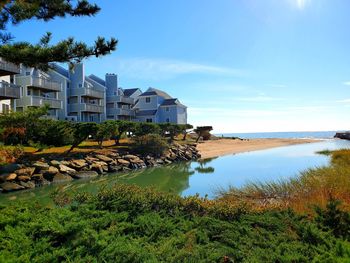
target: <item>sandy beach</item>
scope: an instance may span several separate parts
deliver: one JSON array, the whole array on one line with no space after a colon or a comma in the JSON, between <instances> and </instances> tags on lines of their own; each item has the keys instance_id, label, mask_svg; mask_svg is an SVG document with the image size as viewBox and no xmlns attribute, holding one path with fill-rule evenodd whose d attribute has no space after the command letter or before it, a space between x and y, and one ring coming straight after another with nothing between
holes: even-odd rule
<instances>
[{"instance_id":1,"label":"sandy beach","mask_svg":"<svg viewBox=\"0 0 350 263\"><path fill-rule=\"evenodd\" d=\"M241 140L224 139L215 140L207 141L199 143L197 147L201 154L203 159L221 156L231 154L253 151L267 149L277 147L292 145L307 143L312 143L317 142L320 140L308 139L253 139L241 141Z\"/></svg>"}]
</instances>

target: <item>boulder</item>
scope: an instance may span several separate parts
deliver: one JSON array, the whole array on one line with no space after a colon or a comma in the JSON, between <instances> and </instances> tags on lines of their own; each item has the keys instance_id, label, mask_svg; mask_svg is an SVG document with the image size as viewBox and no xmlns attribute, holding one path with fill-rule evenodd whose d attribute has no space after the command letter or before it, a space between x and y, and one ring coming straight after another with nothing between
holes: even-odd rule
<instances>
[{"instance_id":1,"label":"boulder","mask_svg":"<svg viewBox=\"0 0 350 263\"><path fill-rule=\"evenodd\" d=\"M98 173L95 171L86 171L82 172L78 172L78 173L73 176L78 179L93 178L98 176Z\"/></svg>"},{"instance_id":2,"label":"boulder","mask_svg":"<svg viewBox=\"0 0 350 263\"><path fill-rule=\"evenodd\" d=\"M31 178L32 180L36 181L40 181L44 180L43 174L33 174Z\"/></svg>"},{"instance_id":3,"label":"boulder","mask_svg":"<svg viewBox=\"0 0 350 263\"><path fill-rule=\"evenodd\" d=\"M17 178L17 174L13 173L12 173L8 175L6 179L6 181L12 181L16 179Z\"/></svg>"},{"instance_id":4,"label":"boulder","mask_svg":"<svg viewBox=\"0 0 350 263\"><path fill-rule=\"evenodd\" d=\"M139 160L140 158L138 156L129 154L124 156L123 155L123 159L130 161L131 160Z\"/></svg>"},{"instance_id":5,"label":"boulder","mask_svg":"<svg viewBox=\"0 0 350 263\"><path fill-rule=\"evenodd\" d=\"M118 163L123 166L127 166L126 167L130 165L130 162L124 159L118 159Z\"/></svg>"},{"instance_id":6,"label":"boulder","mask_svg":"<svg viewBox=\"0 0 350 263\"><path fill-rule=\"evenodd\" d=\"M15 171L15 173L19 176L24 175L28 176L32 176L34 174L35 170L35 168L33 167L28 167L26 168L22 168L18 170Z\"/></svg>"},{"instance_id":7,"label":"boulder","mask_svg":"<svg viewBox=\"0 0 350 263\"><path fill-rule=\"evenodd\" d=\"M76 160L72 160L71 162L71 166L74 166L75 169L81 169L89 165L88 164L86 161L87 160L82 159L78 159Z\"/></svg>"},{"instance_id":8,"label":"boulder","mask_svg":"<svg viewBox=\"0 0 350 263\"><path fill-rule=\"evenodd\" d=\"M51 159L50 164L55 167L60 167L58 166L62 163L61 162L56 160L52 160Z\"/></svg>"},{"instance_id":9,"label":"boulder","mask_svg":"<svg viewBox=\"0 0 350 263\"><path fill-rule=\"evenodd\" d=\"M89 156L84 159L90 164L94 162L99 161L99 159Z\"/></svg>"},{"instance_id":10,"label":"boulder","mask_svg":"<svg viewBox=\"0 0 350 263\"><path fill-rule=\"evenodd\" d=\"M31 165L39 170L47 170L49 169L49 165L45 162L39 161L37 161L35 162Z\"/></svg>"},{"instance_id":11,"label":"boulder","mask_svg":"<svg viewBox=\"0 0 350 263\"><path fill-rule=\"evenodd\" d=\"M20 176L19 176L16 178L20 181L22 181L26 182L30 180L32 178L30 176L22 175Z\"/></svg>"},{"instance_id":12,"label":"boulder","mask_svg":"<svg viewBox=\"0 0 350 263\"><path fill-rule=\"evenodd\" d=\"M99 154L95 156L96 158L104 162L112 162L113 160L113 159L104 155Z\"/></svg>"},{"instance_id":13,"label":"boulder","mask_svg":"<svg viewBox=\"0 0 350 263\"><path fill-rule=\"evenodd\" d=\"M118 164L111 164L113 165L109 165L108 168L108 172L112 172L111 173L120 171L121 169L122 171L122 167L117 165Z\"/></svg>"},{"instance_id":14,"label":"boulder","mask_svg":"<svg viewBox=\"0 0 350 263\"><path fill-rule=\"evenodd\" d=\"M66 173L70 175L73 175L77 173L77 171L63 164L60 164L59 167L60 172L62 173Z\"/></svg>"},{"instance_id":15,"label":"boulder","mask_svg":"<svg viewBox=\"0 0 350 263\"><path fill-rule=\"evenodd\" d=\"M108 172L108 167L107 163L101 161L99 162L95 162L90 165L90 170L92 170L98 172L99 174L103 174L104 172Z\"/></svg>"},{"instance_id":16,"label":"boulder","mask_svg":"<svg viewBox=\"0 0 350 263\"><path fill-rule=\"evenodd\" d=\"M59 173L58 173L52 178L52 182L55 183L59 183L72 181L74 179L71 176Z\"/></svg>"},{"instance_id":17,"label":"boulder","mask_svg":"<svg viewBox=\"0 0 350 263\"><path fill-rule=\"evenodd\" d=\"M48 169L48 170L42 172L46 175L54 175L58 173L59 173L59 172L58 168L54 167L55 166L50 166Z\"/></svg>"},{"instance_id":18,"label":"boulder","mask_svg":"<svg viewBox=\"0 0 350 263\"><path fill-rule=\"evenodd\" d=\"M26 188L18 184L10 182L6 182L1 184L0 183L0 187L3 191L4 192L10 192L24 189Z\"/></svg>"},{"instance_id":19,"label":"boulder","mask_svg":"<svg viewBox=\"0 0 350 263\"><path fill-rule=\"evenodd\" d=\"M19 184L24 187L28 189L32 189L35 188L35 183L33 181L29 181L27 182L21 181Z\"/></svg>"}]
</instances>

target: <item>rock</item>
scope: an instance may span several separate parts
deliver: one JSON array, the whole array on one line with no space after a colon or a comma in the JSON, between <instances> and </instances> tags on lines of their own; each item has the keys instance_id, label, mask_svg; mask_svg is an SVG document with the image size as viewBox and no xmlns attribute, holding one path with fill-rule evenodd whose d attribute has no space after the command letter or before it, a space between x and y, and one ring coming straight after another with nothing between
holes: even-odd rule
<instances>
[{"instance_id":1,"label":"rock","mask_svg":"<svg viewBox=\"0 0 350 263\"><path fill-rule=\"evenodd\" d=\"M104 155L99 154L95 156L95 157L104 162L112 162L113 160L113 159Z\"/></svg>"},{"instance_id":2,"label":"rock","mask_svg":"<svg viewBox=\"0 0 350 263\"><path fill-rule=\"evenodd\" d=\"M15 171L15 173L19 176L24 175L28 176L32 176L34 174L35 170L35 168L33 167L28 167L26 168L22 168L18 170Z\"/></svg>"},{"instance_id":3,"label":"rock","mask_svg":"<svg viewBox=\"0 0 350 263\"><path fill-rule=\"evenodd\" d=\"M43 174L33 174L31 178L31 179L36 181L40 181L44 180Z\"/></svg>"},{"instance_id":4,"label":"rock","mask_svg":"<svg viewBox=\"0 0 350 263\"><path fill-rule=\"evenodd\" d=\"M60 167L58 166L62 163L61 162L56 160L52 160L51 159L50 164L55 167Z\"/></svg>"},{"instance_id":5,"label":"rock","mask_svg":"<svg viewBox=\"0 0 350 263\"><path fill-rule=\"evenodd\" d=\"M59 183L71 181L74 179L71 176L59 173L58 173L52 178L52 182L55 183Z\"/></svg>"},{"instance_id":6,"label":"rock","mask_svg":"<svg viewBox=\"0 0 350 263\"><path fill-rule=\"evenodd\" d=\"M101 161L99 162L95 162L90 165L90 170L92 170L98 172L99 174L103 174L104 172L108 172L108 167L107 163Z\"/></svg>"},{"instance_id":7,"label":"rock","mask_svg":"<svg viewBox=\"0 0 350 263\"><path fill-rule=\"evenodd\" d=\"M79 169L81 169L89 165L88 164L86 161L87 160L81 159L76 159L78 160L73 160L71 161L71 165L75 166L74 167L74 168Z\"/></svg>"},{"instance_id":8,"label":"rock","mask_svg":"<svg viewBox=\"0 0 350 263\"><path fill-rule=\"evenodd\" d=\"M84 159L90 164L92 164L94 162L99 161L99 159L89 156Z\"/></svg>"},{"instance_id":9,"label":"rock","mask_svg":"<svg viewBox=\"0 0 350 263\"><path fill-rule=\"evenodd\" d=\"M13 173L17 170L21 168L19 164L6 164L8 165L4 165L0 166L0 173Z\"/></svg>"},{"instance_id":10,"label":"rock","mask_svg":"<svg viewBox=\"0 0 350 263\"><path fill-rule=\"evenodd\" d=\"M12 181L16 179L17 178L17 174L13 173L12 173L8 175L6 179L6 181Z\"/></svg>"},{"instance_id":11,"label":"rock","mask_svg":"<svg viewBox=\"0 0 350 263\"><path fill-rule=\"evenodd\" d=\"M166 159L164 160L165 164L171 164L173 162L171 161L172 160Z\"/></svg>"},{"instance_id":12,"label":"rock","mask_svg":"<svg viewBox=\"0 0 350 263\"><path fill-rule=\"evenodd\" d=\"M118 159L118 163L123 166L129 166L130 164L130 162L126 160L122 159Z\"/></svg>"},{"instance_id":13,"label":"rock","mask_svg":"<svg viewBox=\"0 0 350 263\"><path fill-rule=\"evenodd\" d=\"M111 165L109 165L108 168L109 168L108 172L112 172L111 173L120 171L121 169L122 171L122 167L115 164Z\"/></svg>"},{"instance_id":14,"label":"rock","mask_svg":"<svg viewBox=\"0 0 350 263\"><path fill-rule=\"evenodd\" d=\"M31 165L39 170L47 170L49 169L49 165L47 163L39 161L37 161Z\"/></svg>"},{"instance_id":15,"label":"rock","mask_svg":"<svg viewBox=\"0 0 350 263\"><path fill-rule=\"evenodd\" d=\"M42 172L46 175L54 175L58 173L59 173L59 172L58 168L54 167L55 166L50 166L48 169L48 170Z\"/></svg>"},{"instance_id":16,"label":"rock","mask_svg":"<svg viewBox=\"0 0 350 263\"><path fill-rule=\"evenodd\" d=\"M32 189L35 188L35 183L31 181L25 182L21 181L19 184L24 187L28 189Z\"/></svg>"},{"instance_id":17,"label":"rock","mask_svg":"<svg viewBox=\"0 0 350 263\"><path fill-rule=\"evenodd\" d=\"M24 189L26 188L18 184L10 182L6 182L1 184L0 183L0 187L3 191L4 192L8 192L20 190Z\"/></svg>"},{"instance_id":18,"label":"rock","mask_svg":"<svg viewBox=\"0 0 350 263\"><path fill-rule=\"evenodd\" d=\"M22 175L20 177L19 175L17 179L20 181L22 181L26 182L30 180L32 178L30 176Z\"/></svg>"},{"instance_id":19,"label":"rock","mask_svg":"<svg viewBox=\"0 0 350 263\"><path fill-rule=\"evenodd\" d=\"M70 174L68 175L73 175L77 173L77 171L63 164L60 164L59 167L60 172Z\"/></svg>"},{"instance_id":20,"label":"rock","mask_svg":"<svg viewBox=\"0 0 350 263\"><path fill-rule=\"evenodd\" d=\"M99 174L95 171L86 171L82 172L79 172L73 176L78 179L91 178L99 176L97 175Z\"/></svg>"},{"instance_id":21,"label":"rock","mask_svg":"<svg viewBox=\"0 0 350 263\"><path fill-rule=\"evenodd\" d=\"M139 160L140 158L139 157L135 155L129 155L131 154L123 156L123 159L130 161L131 160Z\"/></svg>"}]
</instances>

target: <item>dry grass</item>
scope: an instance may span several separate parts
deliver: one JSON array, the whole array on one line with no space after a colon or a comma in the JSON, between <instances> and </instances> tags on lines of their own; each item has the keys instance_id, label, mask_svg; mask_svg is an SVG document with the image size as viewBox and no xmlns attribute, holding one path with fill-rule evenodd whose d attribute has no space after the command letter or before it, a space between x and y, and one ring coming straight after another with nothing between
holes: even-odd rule
<instances>
[{"instance_id":1,"label":"dry grass","mask_svg":"<svg viewBox=\"0 0 350 263\"><path fill-rule=\"evenodd\" d=\"M342 201L342 205L345 210L350 211L350 150L339 150L332 153L332 164L328 167L322 167L315 169L311 169L301 173L299 177L280 182L249 184L240 189L231 187L228 191L219 191L218 195L220 200L224 200L234 203L240 203L244 202L248 204L256 210L262 210L274 208L291 208L298 212L312 212L315 205L316 205L324 208L331 196L332 197Z\"/></svg>"}]
</instances>

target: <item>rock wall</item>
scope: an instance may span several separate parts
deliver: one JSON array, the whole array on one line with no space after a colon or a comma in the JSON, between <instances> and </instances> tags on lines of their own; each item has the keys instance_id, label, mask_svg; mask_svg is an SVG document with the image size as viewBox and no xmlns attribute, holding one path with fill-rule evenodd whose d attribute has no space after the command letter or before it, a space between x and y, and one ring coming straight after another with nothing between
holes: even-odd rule
<instances>
[{"instance_id":1,"label":"rock wall","mask_svg":"<svg viewBox=\"0 0 350 263\"><path fill-rule=\"evenodd\" d=\"M196 160L200 158L196 145L182 145L174 143L166 153L162 157L158 158L151 156L143 156L127 154L121 156L117 150L104 150L92 152L80 158L66 158L49 160L44 158L34 162L27 162L3 167L3 170L8 172L0 175L0 192L7 192L33 188L55 183L67 182L75 179L92 178L103 174L130 171L136 169L140 169L144 168L170 164L175 162Z\"/></svg>"}]
</instances>

